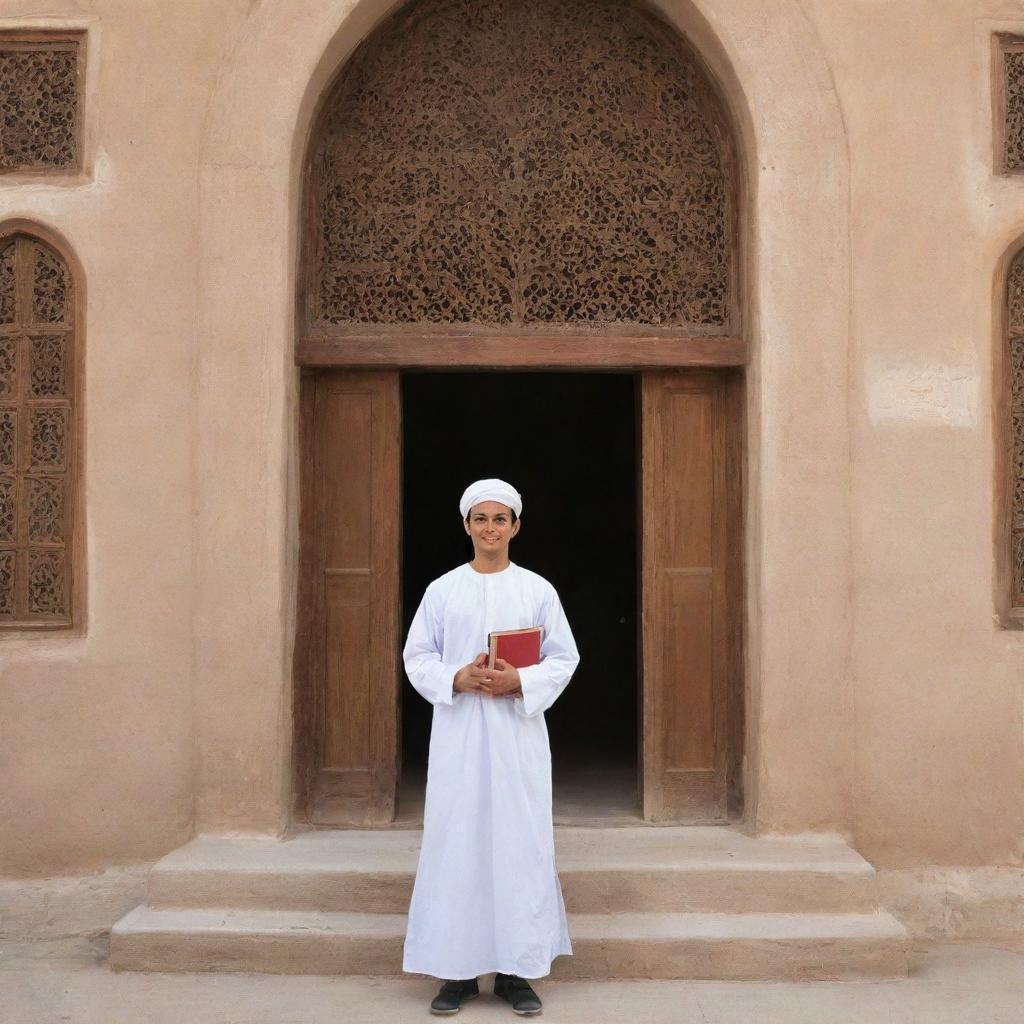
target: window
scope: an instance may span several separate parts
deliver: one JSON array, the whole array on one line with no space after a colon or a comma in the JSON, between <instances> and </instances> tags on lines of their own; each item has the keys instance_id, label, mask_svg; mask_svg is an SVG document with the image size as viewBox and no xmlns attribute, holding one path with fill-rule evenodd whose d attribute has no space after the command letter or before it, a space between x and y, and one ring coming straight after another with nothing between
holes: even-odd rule
<instances>
[{"instance_id":1,"label":"window","mask_svg":"<svg viewBox=\"0 0 1024 1024\"><path fill-rule=\"evenodd\" d=\"M1024 609L1024 249L1011 262L1008 278L1008 331L1006 361L1009 372L1010 477L1008 484L1010 528L1009 532L1011 581L1011 607Z\"/></svg>"},{"instance_id":2,"label":"window","mask_svg":"<svg viewBox=\"0 0 1024 1024\"><path fill-rule=\"evenodd\" d=\"M31 171L75 171L81 166L81 105L82 57L80 35L12 33L0 36L0 172Z\"/></svg>"},{"instance_id":3,"label":"window","mask_svg":"<svg viewBox=\"0 0 1024 1024\"><path fill-rule=\"evenodd\" d=\"M66 260L46 241L23 232L0 232L0 629L73 626L74 524L78 473L76 407L77 376L75 283Z\"/></svg>"}]
</instances>

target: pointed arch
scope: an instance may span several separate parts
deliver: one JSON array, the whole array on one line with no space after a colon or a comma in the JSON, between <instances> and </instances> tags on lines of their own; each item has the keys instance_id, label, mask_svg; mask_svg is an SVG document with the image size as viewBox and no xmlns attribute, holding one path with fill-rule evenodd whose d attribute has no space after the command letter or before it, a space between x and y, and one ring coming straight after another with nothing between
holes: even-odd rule
<instances>
[{"instance_id":1,"label":"pointed arch","mask_svg":"<svg viewBox=\"0 0 1024 1024\"><path fill-rule=\"evenodd\" d=\"M711 336L736 333L736 159L732 127L709 71L681 33L641 6L618 0L526 0L511 6L496 0L414 0L381 22L341 68L319 111L308 158L303 291L307 330L322 338L367 325L477 325L494 329L641 327Z\"/></svg>"},{"instance_id":2,"label":"pointed arch","mask_svg":"<svg viewBox=\"0 0 1024 1024\"><path fill-rule=\"evenodd\" d=\"M750 691L747 805L755 828L794 831L848 823L853 746L849 699L852 560L849 380L850 300L849 163L844 120L820 38L799 0L667 0L655 6L696 48L721 86L736 130L748 245L740 240L739 290L751 355L747 409L749 506L744 546L751 577L748 600ZM393 0L324 0L311 6L256 4L211 98L200 156L199 348L195 476L197 510L196 619L205 625L196 639L198 822L203 829L246 827L284 833L290 817L291 742L270 742L291 714L298 564L298 421L300 375L295 366L303 310L296 309L304 163L318 108L340 65L397 5ZM817 624L814 636L778 627L811 607ZM793 743L787 709L796 700L804 711L801 743ZM224 631L249 635L253 642L223 658ZM799 771L807 764L829 764L828 773ZM810 473L805 438L816 438ZM834 583L825 595L814 581L825 576ZM247 709L245 734L239 732L238 708ZM226 440L236 457L223 459ZM818 385L807 391L809 371Z\"/></svg>"}]
</instances>

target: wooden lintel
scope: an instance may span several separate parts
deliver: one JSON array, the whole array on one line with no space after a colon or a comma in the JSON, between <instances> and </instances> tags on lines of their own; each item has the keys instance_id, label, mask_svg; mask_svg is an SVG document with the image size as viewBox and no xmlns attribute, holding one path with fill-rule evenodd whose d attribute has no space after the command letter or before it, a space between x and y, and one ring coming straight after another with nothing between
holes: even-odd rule
<instances>
[{"instance_id":1,"label":"wooden lintel","mask_svg":"<svg viewBox=\"0 0 1024 1024\"><path fill-rule=\"evenodd\" d=\"M369 335L328 338L307 338L298 344L295 363L306 367L382 368L453 368L457 367L551 369L559 368L628 369L745 365L747 358L747 344L742 338L714 336L669 337L589 336L482 336L404 335L390 336Z\"/></svg>"}]
</instances>

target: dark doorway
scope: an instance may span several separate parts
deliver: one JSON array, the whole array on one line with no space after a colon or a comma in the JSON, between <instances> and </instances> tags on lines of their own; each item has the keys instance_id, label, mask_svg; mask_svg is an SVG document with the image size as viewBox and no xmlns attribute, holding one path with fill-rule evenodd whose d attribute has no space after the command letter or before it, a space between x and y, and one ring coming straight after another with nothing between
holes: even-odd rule
<instances>
[{"instance_id":1,"label":"dark doorway","mask_svg":"<svg viewBox=\"0 0 1024 1024\"><path fill-rule=\"evenodd\" d=\"M630 819L640 814L637 787L638 683L638 482L636 378L626 373L404 373L402 377L402 556L403 640L427 583L474 555L460 523L457 500L468 483L485 476L507 479L524 495L523 524L510 549L511 560L546 577L557 589L581 653L581 663L567 689L545 715L552 749L555 821ZM411 822L421 813L432 709L402 676L402 769L398 814Z\"/></svg>"}]
</instances>

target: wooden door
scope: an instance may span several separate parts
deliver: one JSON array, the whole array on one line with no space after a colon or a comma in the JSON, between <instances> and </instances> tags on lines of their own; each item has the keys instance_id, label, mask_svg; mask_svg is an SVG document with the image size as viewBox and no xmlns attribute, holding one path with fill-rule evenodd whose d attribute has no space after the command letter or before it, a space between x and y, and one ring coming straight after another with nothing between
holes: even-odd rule
<instances>
[{"instance_id":1,"label":"wooden door","mask_svg":"<svg viewBox=\"0 0 1024 1024\"><path fill-rule=\"evenodd\" d=\"M740 627L742 546L740 523L741 461L739 447L742 434L739 380L727 373L691 370L645 372L642 382L642 695L641 738L644 818L657 822L717 823L737 813L742 736L742 684Z\"/></svg>"},{"instance_id":2,"label":"wooden door","mask_svg":"<svg viewBox=\"0 0 1024 1024\"><path fill-rule=\"evenodd\" d=\"M299 801L312 824L379 825L393 820L399 767L400 680L398 661L400 622L400 401L398 372L318 372L304 377L302 403L302 549L300 557L299 634L296 652L297 736L303 738L296 753Z\"/></svg>"}]
</instances>

